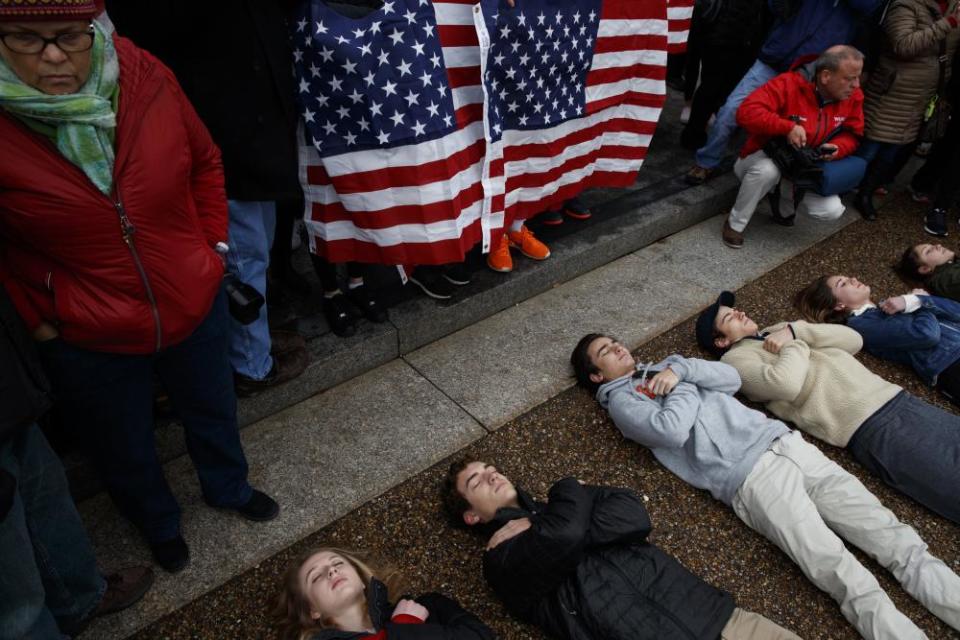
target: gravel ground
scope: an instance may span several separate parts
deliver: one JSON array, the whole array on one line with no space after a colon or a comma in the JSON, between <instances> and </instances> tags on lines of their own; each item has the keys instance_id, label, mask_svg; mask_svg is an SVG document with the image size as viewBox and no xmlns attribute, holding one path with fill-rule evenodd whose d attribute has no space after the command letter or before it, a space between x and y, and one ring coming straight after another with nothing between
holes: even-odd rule
<instances>
[{"instance_id":1,"label":"gravel ground","mask_svg":"<svg viewBox=\"0 0 960 640\"><path fill-rule=\"evenodd\" d=\"M455 456L471 456L495 463L517 483L542 498L552 481L571 474L589 483L628 486L644 495L655 527L651 540L704 579L733 593L739 606L763 614L807 639L854 639L859 636L840 614L838 605L811 585L782 552L741 523L732 511L703 492L690 488L661 467L646 450L624 439L586 393L573 388L515 420ZM267 614L282 572L291 559L318 544L373 550L405 571L413 591L438 590L452 595L490 624L504 638L544 638L538 631L511 619L482 580L479 561L484 541L470 532L448 528L438 505L437 490L449 460L427 470L142 631L136 638L273 638ZM878 298L906 291L889 267L908 244L924 240L920 222L923 210L902 195L881 212L881 220L873 224L860 221L738 291L738 301L761 325L796 317L789 304L794 291L825 272L855 275L873 286ZM960 528L898 494L867 474L845 451L814 441L828 456L859 477L896 515L916 528L935 554L960 573ZM935 640L960 637L905 593L889 573L857 551L856 554L877 576L897 606ZM675 352L702 358L693 338L691 318L640 347L637 356L651 361ZM909 369L862 356L867 366L915 394L953 410L947 403L921 385ZM583 327L584 332L604 327Z\"/></svg>"}]
</instances>

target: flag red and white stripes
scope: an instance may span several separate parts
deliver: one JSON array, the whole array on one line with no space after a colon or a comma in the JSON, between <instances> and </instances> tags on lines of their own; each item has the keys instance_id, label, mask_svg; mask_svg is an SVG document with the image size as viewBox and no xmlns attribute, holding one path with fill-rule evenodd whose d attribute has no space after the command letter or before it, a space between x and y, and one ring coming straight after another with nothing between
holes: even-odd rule
<instances>
[{"instance_id":1,"label":"flag red and white stripes","mask_svg":"<svg viewBox=\"0 0 960 640\"><path fill-rule=\"evenodd\" d=\"M691 26L695 0L667 0L667 12L669 25L668 44L668 54L681 54L686 52L689 33Z\"/></svg>"}]
</instances>

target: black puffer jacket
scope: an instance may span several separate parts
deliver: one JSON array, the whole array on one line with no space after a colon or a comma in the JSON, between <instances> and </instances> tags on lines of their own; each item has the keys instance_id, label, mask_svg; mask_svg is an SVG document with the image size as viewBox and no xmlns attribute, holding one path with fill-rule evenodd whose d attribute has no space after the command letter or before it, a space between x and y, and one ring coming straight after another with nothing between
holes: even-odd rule
<instances>
[{"instance_id":1,"label":"black puffer jacket","mask_svg":"<svg viewBox=\"0 0 960 640\"><path fill-rule=\"evenodd\" d=\"M735 609L732 596L705 583L670 556L645 541L651 530L650 520L637 494L625 489L584 486L571 477L557 482L550 490L547 504L534 502L529 495L519 491L520 509L499 509L492 524L497 527L519 517L531 518L531 528L485 553L483 563L485 578L513 613L559 638L578 640L716 640Z\"/></svg>"},{"instance_id":2,"label":"black puffer jacket","mask_svg":"<svg viewBox=\"0 0 960 640\"><path fill-rule=\"evenodd\" d=\"M424 624L403 624L391 622L390 618L393 608L389 602L386 587L376 579L372 579L367 589L368 610L372 621L377 630L386 630L387 640L493 640L497 637L486 625L452 599L437 593L428 593L414 599L428 610L429 615ZM312 636L312 640L359 640L370 636L366 632L347 632L335 630L325 630Z\"/></svg>"}]
</instances>

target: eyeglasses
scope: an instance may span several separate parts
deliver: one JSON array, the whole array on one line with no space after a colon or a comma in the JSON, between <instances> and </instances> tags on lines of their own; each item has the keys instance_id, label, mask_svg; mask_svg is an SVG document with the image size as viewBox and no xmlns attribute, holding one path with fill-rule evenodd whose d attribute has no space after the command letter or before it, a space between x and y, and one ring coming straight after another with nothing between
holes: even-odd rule
<instances>
[{"instance_id":1,"label":"eyeglasses","mask_svg":"<svg viewBox=\"0 0 960 640\"><path fill-rule=\"evenodd\" d=\"M46 38L38 34L30 32L0 33L0 42L12 52L23 54L38 54L44 51L49 44L54 44L57 48L66 53L77 53L87 51L94 45L94 32L92 26L87 31L69 32L59 34L51 38Z\"/></svg>"}]
</instances>

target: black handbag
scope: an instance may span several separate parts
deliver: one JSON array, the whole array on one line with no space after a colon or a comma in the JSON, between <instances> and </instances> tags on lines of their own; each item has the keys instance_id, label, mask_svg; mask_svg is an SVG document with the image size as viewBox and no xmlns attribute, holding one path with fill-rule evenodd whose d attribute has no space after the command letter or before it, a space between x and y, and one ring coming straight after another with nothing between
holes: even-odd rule
<instances>
[{"instance_id":1,"label":"black handbag","mask_svg":"<svg viewBox=\"0 0 960 640\"><path fill-rule=\"evenodd\" d=\"M823 168L820 162L820 154L817 148L806 147L796 148L783 136L769 139L763 146L763 150L779 169L782 177L786 178L799 188L808 189L816 189L820 184L823 173Z\"/></svg>"}]
</instances>

